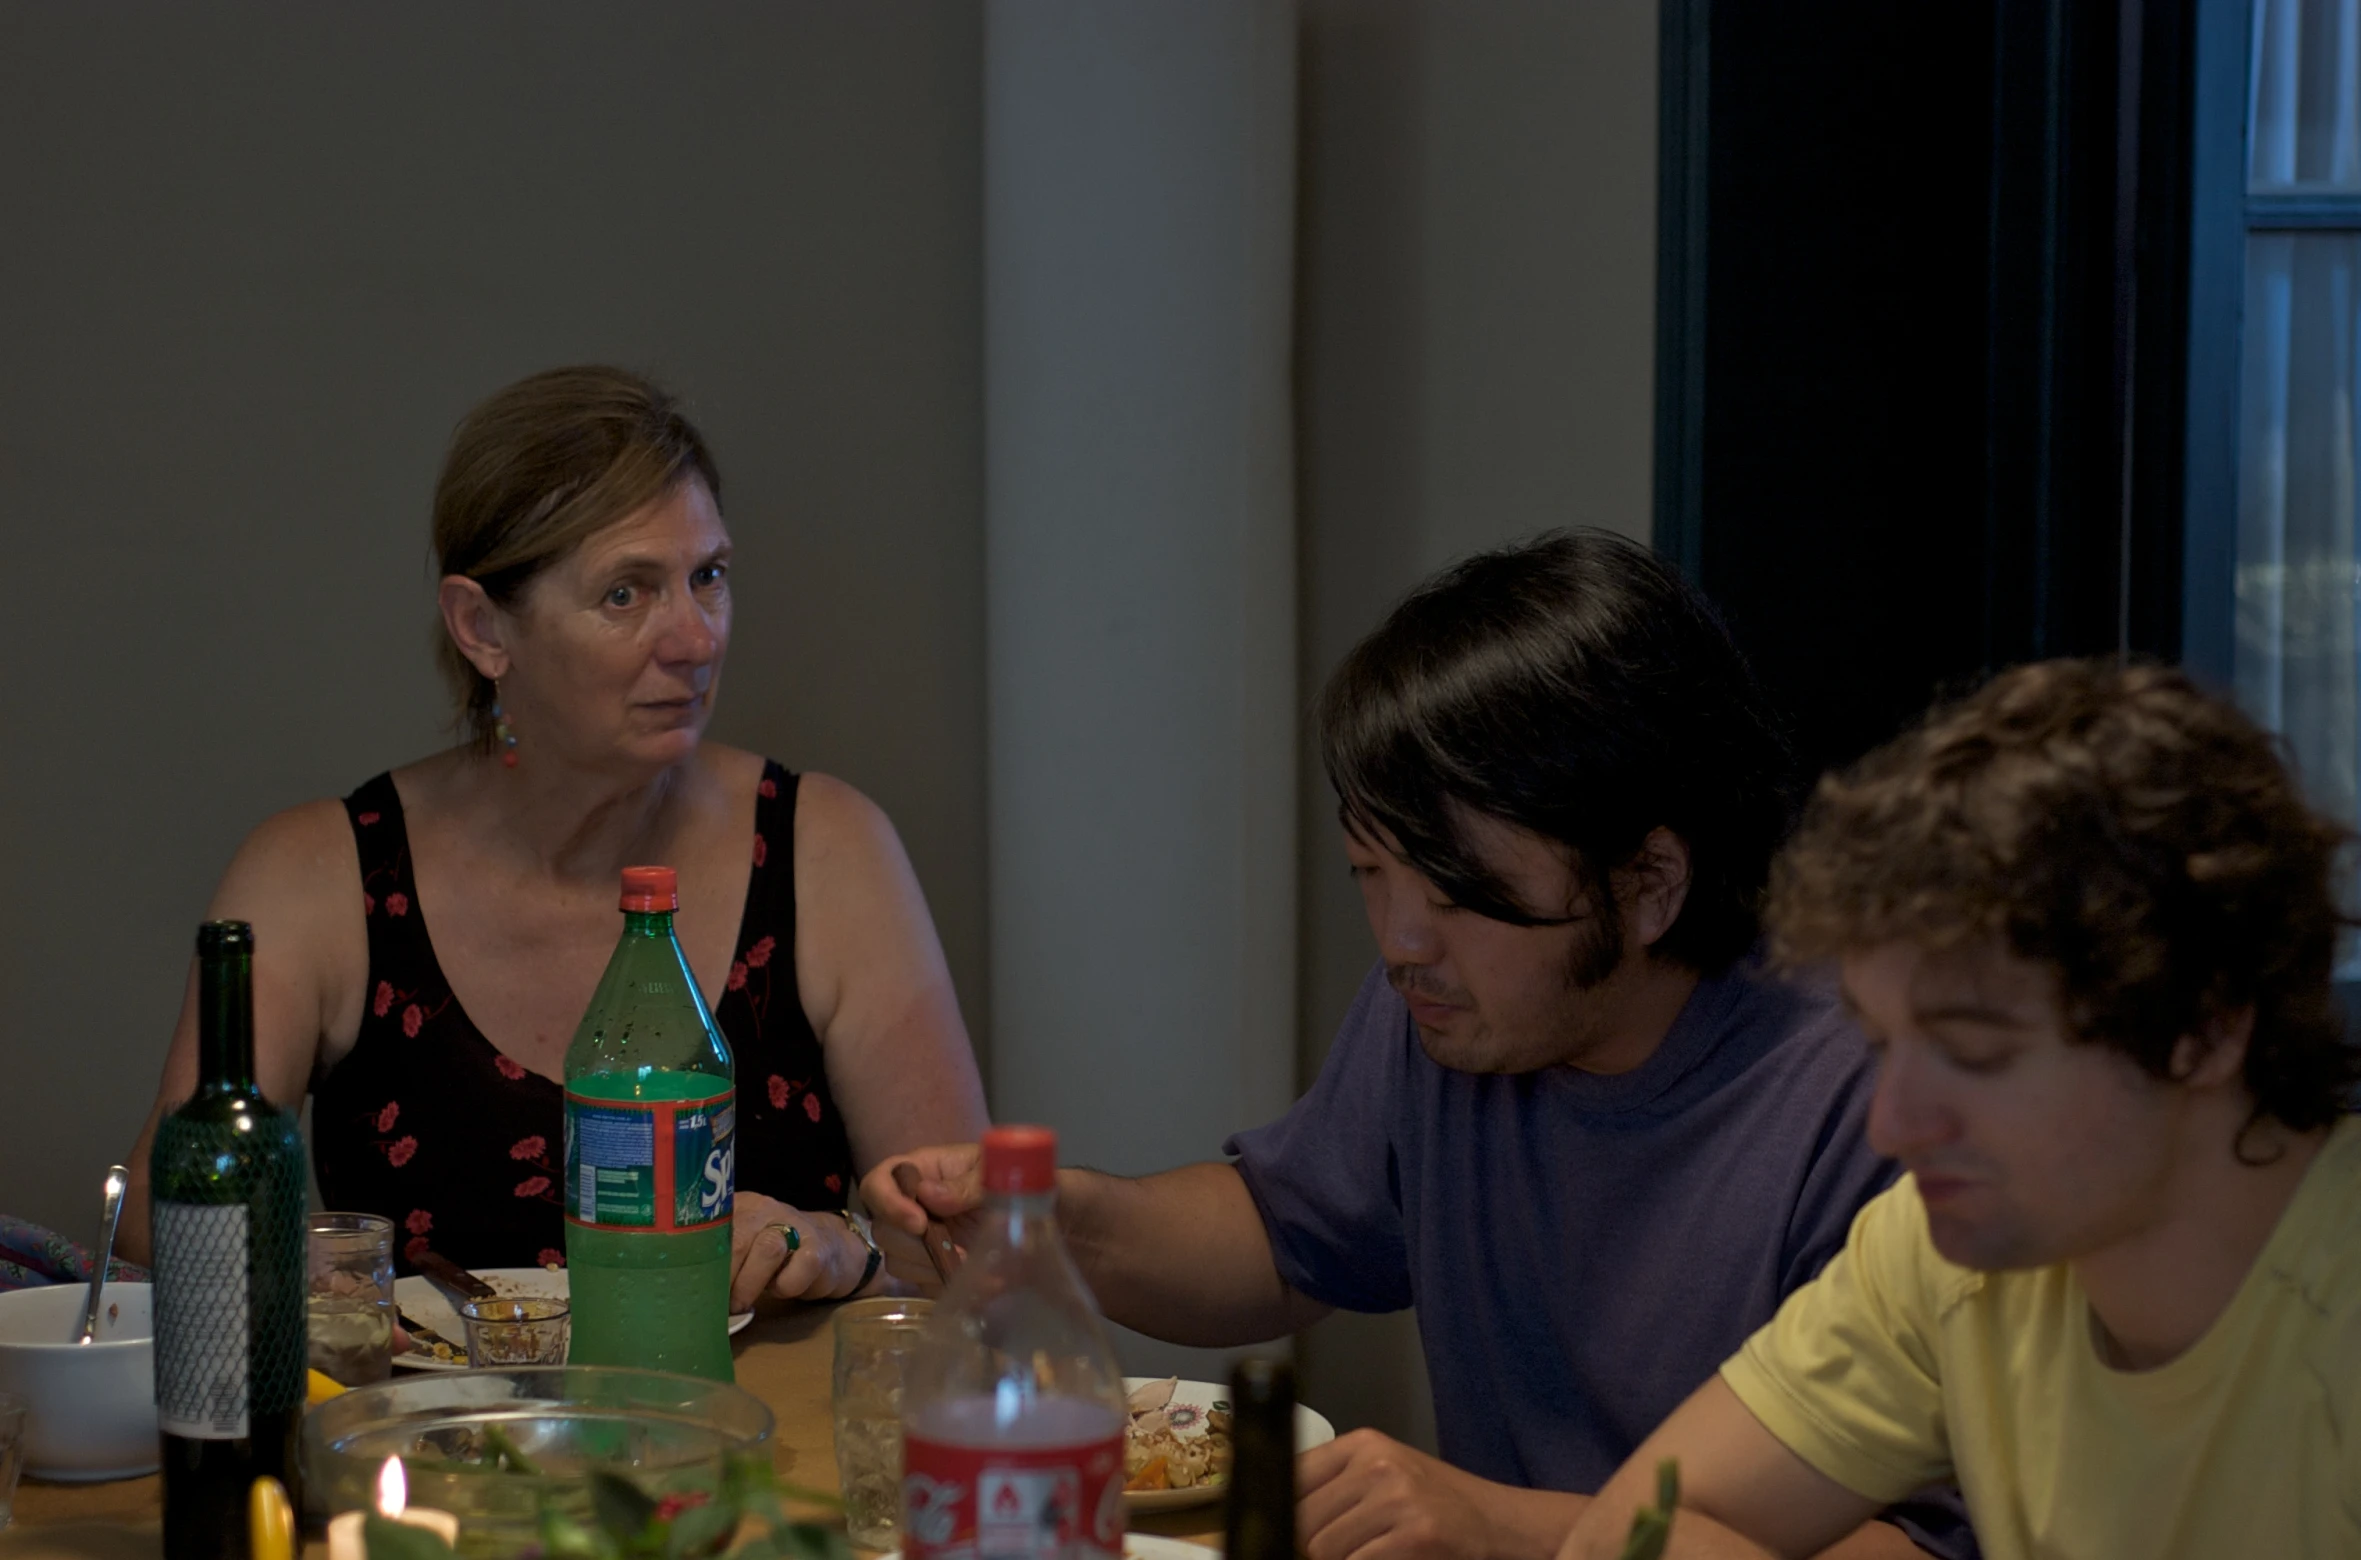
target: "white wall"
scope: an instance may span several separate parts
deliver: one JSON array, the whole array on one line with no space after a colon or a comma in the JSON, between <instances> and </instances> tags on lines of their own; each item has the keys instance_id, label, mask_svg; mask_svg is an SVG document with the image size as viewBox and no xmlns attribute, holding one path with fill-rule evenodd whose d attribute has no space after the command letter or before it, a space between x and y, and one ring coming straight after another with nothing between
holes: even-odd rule
<instances>
[{"instance_id":1,"label":"white wall","mask_svg":"<svg viewBox=\"0 0 2361 1560\"><path fill-rule=\"evenodd\" d=\"M17 581L0 702L5 1016L0 1016L0 1210L80 1228L101 1166L129 1149L178 997L192 925L237 839L273 808L342 789L441 740L424 547L427 497L447 430L475 397L532 368L604 355L654 369L688 394L719 447L741 552L739 628L717 734L852 779L885 802L912 847L975 1029L987 1016L980 4L722 0L662 9L615 3L100 11L0 1L0 282L8 365L0 380L0 528ZM1302 0L1296 345L1299 700L1405 587L1464 550L1576 519L1646 535L1650 462L1655 4L1645 0ZM1370 955L1315 762L1300 772L1299 1065L1314 1069ZM1337 1419L1421 1433L1422 1390L1405 1318L1329 1321L1308 1339L1307 1396Z\"/></svg>"},{"instance_id":2,"label":"white wall","mask_svg":"<svg viewBox=\"0 0 2361 1560\"><path fill-rule=\"evenodd\" d=\"M685 395L718 448L740 557L738 626L716 733L861 784L893 813L932 901L971 1024L984 1020L977 17L973 5L756 0L681 7L547 1L499 6L0 8L0 340L0 531L12 572L0 763L1 940L9 1000L0 1019L0 1210L80 1229L148 1107L198 918L237 840L271 810L350 786L444 741L425 541L430 489L449 429L475 399L528 370L602 357L653 370Z\"/></svg>"},{"instance_id":3,"label":"white wall","mask_svg":"<svg viewBox=\"0 0 2361 1560\"><path fill-rule=\"evenodd\" d=\"M1306 697L1403 591L1456 556L1556 526L1582 522L1649 537L1652 452L1657 3L1647 0L1305 0L1298 363L1303 685ZM1308 1083L1375 952L1338 847L1332 800L1307 725L1302 781L1301 1069ZM1304 1339L1305 1396L1345 1422L1374 1424L1427 1445L1433 1430L1411 1316L1330 1318Z\"/></svg>"}]
</instances>

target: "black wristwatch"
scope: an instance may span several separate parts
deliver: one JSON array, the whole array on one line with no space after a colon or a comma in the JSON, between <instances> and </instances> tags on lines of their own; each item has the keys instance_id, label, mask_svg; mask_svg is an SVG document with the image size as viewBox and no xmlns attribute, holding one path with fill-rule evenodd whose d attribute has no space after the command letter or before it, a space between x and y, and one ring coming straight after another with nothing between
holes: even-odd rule
<instances>
[{"instance_id":1,"label":"black wristwatch","mask_svg":"<svg viewBox=\"0 0 2361 1560\"><path fill-rule=\"evenodd\" d=\"M870 1219L848 1208L837 1210L839 1215L868 1250L868 1259L861 1275L850 1294L858 1295L873 1280L882 1265L884 1254L875 1240Z\"/></svg>"}]
</instances>

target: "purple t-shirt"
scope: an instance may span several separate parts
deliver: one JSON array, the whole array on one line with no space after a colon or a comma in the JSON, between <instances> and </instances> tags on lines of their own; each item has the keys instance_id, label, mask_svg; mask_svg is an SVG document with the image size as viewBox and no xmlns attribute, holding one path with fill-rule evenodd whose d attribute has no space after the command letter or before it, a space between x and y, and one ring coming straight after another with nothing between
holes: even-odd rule
<instances>
[{"instance_id":1,"label":"purple t-shirt","mask_svg":"<svg viewBox=\"0 0 2361 1560\"><path fill-rule=\"evenodd\" d=\"M1417 1306L1443 1457L1478 1476L1512 1485L1592 1493L1674 1408L1843 1245L1854 1212L1898 1173L1863 1138L1873 1067L1865 1045L1832 997L1768 976L1749 960L1700 983L1654 1054L1633 1072L1605 1077L1566 1068L1504 1076L1451 1071L1424 1055L1405 1005L1376 968L1364 982L1314 1087L1283 1117L1228 1142L1268 1230L1280 1275L1301 1294L1335 1307L1373 1313ZM1928 1518L1940 1553L1973 1554L1972 1544L1939 1510Z\"/></svg>"}]
</instances>

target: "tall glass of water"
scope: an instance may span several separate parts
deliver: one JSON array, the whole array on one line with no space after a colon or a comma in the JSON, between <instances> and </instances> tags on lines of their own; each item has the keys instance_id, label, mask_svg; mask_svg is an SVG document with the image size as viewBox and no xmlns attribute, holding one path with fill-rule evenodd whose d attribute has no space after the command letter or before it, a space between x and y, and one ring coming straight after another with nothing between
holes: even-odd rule
<instances>
[{"instance_id":1,"label":"tall glass of water","mask_svg":"<svg viewBox=\"0 0 2361 1560\"><path fill-rule=\"evenodd\" d=\"M348 1388L387 1379L391 1371L394 1313L393 1226L389 1219L372 1214L327 1212L308 1215L306 1277L309 1365Z\"/></svg>"},{"instance_id":2,"label":"tall glass of water","mask_svg":"<svg viewBox=\"0 0 2361 1560\"><path fill-rule=\"evenodd\" d=\"M902 1476L901 1373L935 1302L921 1298L882 1298L849 1302L838 1309L834 1321L833 1409L836 1450L850 1538L855 1544L881 1550L898 1544Z\"/></svg>"}]
</instances>

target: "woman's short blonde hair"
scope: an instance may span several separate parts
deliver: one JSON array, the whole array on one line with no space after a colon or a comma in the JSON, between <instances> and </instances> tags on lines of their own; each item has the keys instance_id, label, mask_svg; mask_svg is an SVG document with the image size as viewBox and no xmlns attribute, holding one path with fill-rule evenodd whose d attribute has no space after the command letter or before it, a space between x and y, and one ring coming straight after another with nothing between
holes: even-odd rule
<instances>
[{"instance_id":1,"label":"woman's short blonde hair","mask_svg":"<svg viewBox=\"0 0 2361 1560\"><path fill-rule=\"evenodd\" d=\"M432 537L441 575L473 579L498 606L512 607L528 581L595 534L656 502L689 477L699 478L718 505L722 486L710 449L671 395L641 376L613 366L587 365L548 370L505 387L475 407L456 428L434 493ZM446 634L438 640L438 663L459 706L458 722L466 734L487 750L492 740L495 691Z\"/></svg>"}]
</instances>

